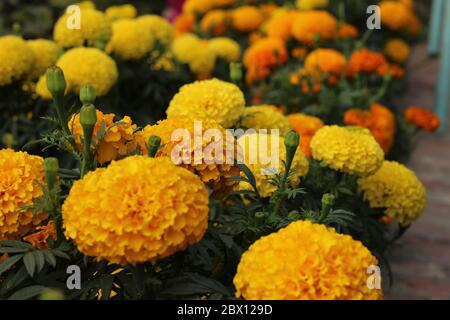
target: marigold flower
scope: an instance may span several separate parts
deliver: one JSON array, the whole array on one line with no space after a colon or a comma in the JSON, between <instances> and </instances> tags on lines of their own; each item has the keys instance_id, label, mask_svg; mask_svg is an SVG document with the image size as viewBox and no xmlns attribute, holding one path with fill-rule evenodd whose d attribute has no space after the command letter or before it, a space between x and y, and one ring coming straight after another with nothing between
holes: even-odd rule
<instances>
[{"instance_id":1,"label":"marigold flower","mask_svg":"<svg viewBox=\"0 0 450 320\"><path fill-rule=\"evenodd\" d=\"M145 27L136 19L123 19L114 22L112 26L113 33L107 48L108 51L113 52L119 57L124 60L136 60L144 58L151 50L154 45L154 38L149 28Z\"/></svg>"},{"instance_id":2,"label":"marigold flower","mask_svg":"<svg viewBox=\"0 0 450 320\"><path fill-rule=\"evenodd\" d=\"M351 109L347 110L344 116L344 124L349 125L353 125L363 127L369 129L376 140L386 154L389 152L392 146L395 135L396 129L395 115L388 108L377 103L373 103L368 111L357 109Z\"/></svg>"},{"instance_id":3,"label":"marigold flower","mask_svg":"<svg viewBox=\"0 0 450 320\"><path fill-rule=\"evenodd\" d=\"M234 62L238 61L241 55L241 48L237 42L229 38L221 37L217 37L219 38L214 38L208 41L207 46L207 50L213 53L216 58L221 58L228 62Z\"/></svg>"},{"instance_id":4,"label":"marigold flower","mask_svg":"<svg viewBox=\"0 0 450 320\"><path fill-rule=\"evenodd\" d=\"M384 50L385 55L394 62L401 64L405 64L408 60L410 55L411 50L408 44L404 41L400 39L389 39L385 45Z\"/></svg>"},{"instance_id":5,"label":"marigold flower","mask_svg":"<svg viewBox=\"0 0 450 320\"><path fill-rule=\"evenodd\" d=\"M53 221L50 221L47 225L38 227L36 232L30 234L23 238L23 240L29 243L34 247L40 249L48 249L48 240L51 238L55 240L57 239L57 234L55 226Z\"/></svg>"},{"instance_id":6,"label":"marigold flower","mask_svg":"<svg viewBox=\"0 0 450 320\"><path fill-rule=\"evenodd\" d=\"M342 127L334 125L332 126L326 126L318 130L312 139L311 144L312 153L315 160L323 161L331 168L349 174L361 176L367 176L373 174L382 164L384 159L384 155L383 151L368 129L357 127Z\"/></svg>"},{"instance_id":7,"label":"marigold flower","mask_svg":"<svg viewBox=\"0 0 450 320\"><path fill-rule=\"evenodd\" d=\"M402 225L408 225L419 217L422 213L425 207L426 195L425 189L422 184L413 171L401 164L393 161L384 161L380 169L370 176L358 179L358 186L363 195L364 200L368 201L372 208L385 208L385 214L391 217Z\"/></svg>"},{"instance_id":8,"label":"marigold flower","mask_svg":"<svg viewBox=\"0 0 450 320\"><path fill-rule=\"evenodd\" d=\"M98 144L97 157L98 161L103 164L127 155L127 154L136 149L136 145L134 142L134 132L137 126L132 123L131 119L127 116L118 121L114 121L115 115L113 114L105 114L99 110L96 110L97 120L94 129L92 141L96 144ZM68 124L70 130L75 138L79 150L82 150L83 146L83 138L84 136L79 114L74 114L71 118ZM99 136L102 127L105 128L104 136Z\"/></svg>"},{"instance_id":9,"label":"marigold flower","mask_svg":"<svg viewBox=\"0 0 450 320\"><path fill-rule=\"evenodd\" d=\"M248 48L244 54L243 63L247 69L246 80L247 84L253 84L269 76L271 72L271 70L286 63L288 59L288 53L284 41L278 38L265 38L258 41Z\"/></svg>"},{"instance_id":10,"label":"marigold flower","mask_svg":"<svg viewBox=\"0 0 450 320\"><path fill-rule=\"evenodd\" d=\"M296 17L296 12L294 11L281 10L273 14L273 16L269 19L265 25L266 32L268 37L273 38L280 38L284 40L289 40L292 36L292 27Z\"/></svg>"},{"instance_id":11,"label":"marigold flower","mask_svg":"<svg viewBox=\"0 0 450 320\"><path fill-rule=\"evenodd\" d=\"M321 10L312 10L298 13L293 26L292 33L295 39L305 44L310 45L314 43L316 36L320 37L320 40L330 40L335 38L337 33L337 22L336 18L329 13L325 11Z\"/></svg>"},{"instance_id":12,"label":"marigold flower","mask_svg":"<svg viewBox=\"0 0 450 320\"><path fill-rule=\"evenodd\" d=\"M2 173L0 176L0 240L6 240L19 239L40 224L47 218L47 214L42 212L38 213L34 213L31 209L26 209L23 207L32 206L34 201L43 196L41 185L45 183L43 164L43 160L41 157L30 155L25 152L16 152L11 149L2 149L0 152L0 170Z\"/></svg>"},{"instance_id":13,"label":"marigold flower","mask_svg":"<svg viewBox=\"0 0 450 320\"><path fill-rule=\"evenodd\" d=\"M256 186L261 197L270 197L278 188L270 181L278 173L283 173L285 170L286 152L286 148L283 137L273 136L270 134L253 133L255 134L246 134L238 139L239 154L242 154L242 159L245 164L252 172L256 180ZM299 147L293 159L291 169L294 173L289 177L288 182L291 186L296 187L300 184L301 178L307 175L309 167L309 162ZM252 188L247 182L241 181L236 189L243 190L252 190ZM278 150L275 145L272 148L272 138L278 140ZM245 177L244 173L240 174Z\"/></svg>"},{"instance_id":14,"label":"marigold flower","mask_svg":"<svg viewBox=\"0 0 450 320\"><path fill-rule=\"evenodd\" d=\"M315 50L308 54L305 60L305 69L311 72L317 72L329 74L340 75L343 71L346 65L346 59L341 53L336 50L332 49L325 49L321 48Z\"/></svg>"},{"instance_id":15,"label":"marigold flower","mask_svg":"<svg viewBox=\"0 0 450 320\"><path fill-rule=\"evenodd\" d=\"M150 32L155 40L161 44L165 46L169 46L172 42L175 36L175 30L172 24L164 18L157 15L151 15L149 14L147 15L140 16L137 20L141 25L150 30Z\"/></svg>"},{"instance_id":16,"label":"marigold flower","mask_svg":"<svg viewBox=\"0 0 450 320\"><path fill-rule=\"evenodd\" d=\"M82 46L87 42L90 46L94 45L97 40L110 38L112 30L110 21L104 13L93 9L88 9L86 10L81 10L80 29L70 28L71 24L70 20L72 15L68 14L63 15L55 24L53 35L55 42L60 46L65 48L70 47L77 47Z\"/></svg>"},{"instance_id":17,"label":"marigold flower","mask_svg":"<svg viewBox=\"0 0 450 320\"><path fill-rule=\"evenodd\" d=\"M167 111L168 118L175 117L188 117L197 120L204 120L211 119L216 120L219 124L225 128L229 128L235 124L244 111L245 105L244 95L236 85L216 79L199 81L183 86L180 90L174 97L171 102Z\"/></svg>"},{"instance_id":18,"label":"marigold flower","mask_svg":"<svg viewBox=\"0 0 450 320\"><path fill-rule=\"evenodd\" d=\"M411 13L408 18L408 22L406 26L406 30L409 36L415 37L420 33L422 26L422 24L419 18L411 11Z\"/></svg>"},{"instance_id":19,"label":"marigold flower","mask_svg":"<svg viewBox=\"0 0 450 320\"><path fill-rule=\"evenodd\" d=\"M205 33L210 34L217 36L225 34L227 30L229 22L229 18L228 11L222 10L212 10L205 14L200 23L200 27L201 31Z\"/></svg>"},{"instance_id":20,"label":"marigold flower","mask_svg":"<svg viewBox=\"0 0 450 320\"><path fill-rule=\"evenodd\" d=\"M397 65L388 63L380 66L377 71L377 74L383 77L386 75L390 75L395 79L399 79L403 78L405 74L405 70L401 67Z\"/></svg>"},{"instance_id":21,"label":"marigold flower","mask_svg":"<svg viewBox=\"0 0 450 320\"><path fill-rule=\"evenodd\" d=\"M186 169L177 167L167 158L152 158L141 156L132 156L120 161L114 162L105 169L99 169L89 173L82 179L75 182L63 206L62 211L66 236L74 241L79 250L85 255L107 260L121 265L142 263L148 261L152 262L169 256L201 240L207 228L208 222L208 194L201 180Z\"/></svg>"},{"instance_id":22,"label":"marigold flower","mask_svg":"<svg viewBox=\"0 0 450 320\"><path fill-rule=\"evenodd\" d=\"M59 47L52 41L44 39L39 39L35 40L31 40L27 41L28 46L30 47L33 53L34 57L34 62L31 70L29 76L30 79L37 79L44 74L47 69L56 64L58 57L58 53Z\"/></svg>"},{"instance_id":23,"label":"marigold flower","mask_svg":"<svg viewBox=\"0 0 450 320\"><path fill-rule=\"evenodd\" d=\"M195 22L195 15L190 13L184 13L177 16L174 22L174 27L177 35L178 35L195 31L194 30Z\"/></svg>"},{"instance_id":24,"label":"marigold flower","mask_svg":"<svg viewBox=\"0 0 450 320\"><path fill-rule=\"evenodd\" d=\"M242 6L232 11L231 21L233 28L239 31L244 32L251 32L257 30L261 25L264 22L265 18L263 14L257 7L251 6Z\"/></svg>"},{"instance_id":25,"label":"marigold flower","mask_svg":"<svg viewBox=\"0 0 450 320\"><path fill-rule=\"evenodd\" d=\"M404 112L404 116L406 121L422 129L429 132L433 132L437 130L440 126L440 119L433 112L421 107L411 106L406 108Z\"/></svg>"},{"instance_id":26,"label":"marigold flower","mask_svg":"<svg viewBox=\"0 0 450 320\"><path fill-rule=\"evenodd\" d=\"M243 113L241 122L241 126L245 128L251 128L257 130L266 129L268 134L273 129L278 129L280 134L283 138L291 129L290 123L287 118L279 111L277 107L269 105L259 105L259 106L246 107Z\"/></svg>"},{"instance_id":27,"label":"marigold flower","mask_svg":"<svg viewBox=\"0 0 450 320\"><path fill-rule=\"evenodd\" d=\"M339 234L333 229L320 224L314 224L309 221L298 221L292 223L287 227L258 240L244 253L238 266L234 281L237 292L236 297L243 297L249 300L357 300L381 299L383 295L382 291L377 289L370 289L367 284L367 271L370 266L379 264L377 260L361 242L353 239L348 235Z\"/></svg>"},{"instance_id":28,"label":"marigold flower","mask_svg":"<svg viewBox=\"0 0 450 320\"><path fill-rule=\"evenodd\" d=\"M353 76L357 73L363 72L364 73L372 73L376 72L381 68L388 65L388 64L383 54L363 48L352 53L349 61L348 68L348 76Z\"/></svg>"},{"instance_id":29,"label":"marigold flower","mask_svg":"<svg viewBox=\"0 0 450 320\"><path fill-rule=\"evenodd\" d=\"M215 196L219 197L226 194L231 191L235 183L227 179L239 175L239 170L234 164L233 159L228 158L227 148L235 148L234 142L224 140L226 136L225 129L215 121L210 119L201 120L201 130L195 128L194 118L187 118L173 117L159 122L155 125L151 126L147 126L141 131L136 134L136 140L143 154L147 154L147 142L151 136L157 136L161 138L161 147L155 156L159 157L163 156L172 157L172 161L178 162L184 159L187 160L179 165L191 171L200 177L200 179L214 191ZM218 146L221 150L221 154L210 154L207 149L213 142L209 139L204 137L205 132L211 129L221 133L221 139L217 140L215 137L214 143L223 144ZM180 143L184 143L182 136L172 136L181 130L185 131L189 136L191 144L183 147L183 150L175 149L180 147ZM197 162L195 157L197 152L193 143L200 138L202 139L201 159ZM178 150L179 154L172 154ZM175 160L173 156L177 157Z\"/></svg>"},{"instance_id":30,"label":"marigold flower","mask_svg":"<svg viewBox=\"0 0 450 320\"><path fill-rule=\"evenodd\" d=\"M33 51L22 38L15 36L2 36L0 39L0 86L8 85L17 80L24 78L31 70L34 59Z\"/></svg>"},{"instance_id":31,"label":"marigold flower","mask_svg":"<svg viewBox=\"0 0 450 320\"><path fill-rule=\"evenodd\" d=\"M318 130L324 126L324 124L322 120L316 117L300 113L288 115L288 120L293 130L297 132L300 136L301 148L306 157L310 158L312 157L312 153L310 145L312 138Z\"/></svg>"},{"instance_id":32,"label":"marigold flower","mask_svg":"<svg viewBox=\"0 0 450 320\"><path fill-rule=\"evenodd\" d=\"M301 10L309 10L321 8L324 8L328 6L328 0L297 0L296 3L297 7Z\"/></svg>"},{"instance_id":33,"label":"marigold flower","mask_svg":"<svg viewBox=\"0 0 450 320\"><path fill-rule=\"evenodd\" d=\"M354 26L350 24L344 24L340 25L337 32L337 36L340 38L349 38L354 39L358 38L359 34L359 30Z\"/></svg>"},{"instance_id":34,"label":"marigold flower","mask_svg":"<svg viewBox=\"0 0 450 320\"><path fill-rule=\"evenodd\" d=\"M392 30L396 31L400 31L404 29L407 25L410 18L411 12L409 8L403 3L399 1L384 0L380 2L379 7L380 7L381 21L383 25Z\"/></svg>"},{"instance_id":35,"label":"marigold flower","mask_svg":"<svg viewBox=\"0 0 450 320\"><path fill-rule=\"evenodd\" d=\"M112 6L108 7L105 12L106 15L111 21L123 19L132 19L136 17L137 15L137 10L133 5L129 4L123 4L125 5Z\"/></svg>"},{"instance_id":36,"label":"marigold flower","mask_svg":"<svg viewBox=\"0 0 450 320\"><path fill-rule=\"evenodd\" d=\"M91 1L82 1L74 4L78 6L79 6L81 10L86 10L90 9L91 10L96 9L96 4Z\"/></svg>"}]
</instances>

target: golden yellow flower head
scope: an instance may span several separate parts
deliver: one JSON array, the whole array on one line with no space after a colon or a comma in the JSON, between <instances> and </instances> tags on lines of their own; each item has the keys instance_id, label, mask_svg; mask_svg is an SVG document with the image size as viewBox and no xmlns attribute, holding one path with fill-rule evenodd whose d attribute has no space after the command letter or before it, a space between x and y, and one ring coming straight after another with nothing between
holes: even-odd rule
<instances>
[{"instance_id":1,"label":"golden yellow flower head","mask_svg":"<svg viewBox=\"0 0 450 320\"><path fill-rule=\"evenodd\" d=\"M112 21L116 20L125 19L132 19L136 17L137 15L137 10L133 5L129 4L123 4L125 5L112 6L108 7L105 12L106 16Z\"/></svg>"},{"instance_id":2,"label":"golden yellow flower head","mask_svg":"<svg viewBox=\"0 0 450 320\"><path fill-rule=\"evenodd\" d=\"M274 106L268 105L261 105L259 106L254 106L245 108L242 118L241 125L245 128L251 128L257 130L263 129L267 129L269 134L271 129L278 129L281 136L284 137L288 132L292 130L291 126L288 119L283 114L281 110Z\"/></svg>"},{"instance_id":3,"label":"golden yellow flower head","mask_svg":"<svg viewBox=\"0 0 450 320\"><path fill-rule=\"evenodd\" d=\"M326 126L318 130L312 139L311 144L313 159L325 162L330 167L335 170L354 175L363 176L367 176L372 174L379 169L383 162L384 158L384 152L371 134L368 129L357 127L342 127L335 125L331 126Z\"/></svg>"},{"instance_id":4,"label":"golden yellow flower head","mask_svg":"<svg viewBox=\"0 0 450 320\"><path fill-rule=\"evenodd\" d=\"M237 290L236 296L251 300L364 300L381 299L383 295L381 290L369 289L367 282L367 271L370 266L377 265L378 261L362 243L353 239L348 235L338 234L334 229L318 224L314 224L309 221L299 221L291 223L288 227L258 240L244 253L238 266L237 273L234 279L234 284Z\"/></svg>"},{"instance_id":5,"label":"golden yellow flower head","mask_svg":"<svg viewBox=\"0 0 450 320\"><path fill-rule=\"evenodd\" d=\"M208 194L201 180L194 174L183 168L177 167L167 158L151 158L143 156L134 156L113 163L105 169L99 169L86 175L83 179L75 182L63 206L62 210L66 236L73 241L83 254L123 265L154 261L167 257L201 240L207 228L208 222Z\"/></svg>"},{"instance_id":6,"label":"golden yellow flower head","mask_svg":"<svg viewBox=\"0 0 450 320\"><path fill-rule=\"evenodd\" d=\"M389 39L385 45L384 50L385 55L394 62L401 64L405 64L408 60L409 59L411 50L409 46L404 40L400 39Z\"/></svg>"},{"instance_id":7,"label":"golden yellow flower head","mask_svg":"<svg viewBox=\"0 0 450 320\"><path fill-rule=\"evenodd\" d=\"M91 84L94 88L97 96L103 96L107 94L116 82L118 78L118 70L115 61L105 53L95 48L78 47L68 51L59 58L57 65L63 70L68 86L66 90L78 94L82 85ZM37 85L36 92L42 97L48 99L51 97L46 85L46 78L44 74L40 79Z\"/></svg>"},{"instance_id":8,"label":"golden yellow flower head","mask_svg":"<svg viewBox=\"0 0 450 320\"><path fill-rule=\"evenodd\" d=\"M161 44L167 46L171 44L175 36L175 30L172 24L171 24L164 18L157 15L142 15L137 20L141 25L150 30L150 32L155 40Z\"/></svg>"},{"instance_id":9,"label":"golden yellow flower head","mask_svg":"<svg viewBox=\"0 0 450 320\"><path fill-rule=\"evenodd\" d=\"M81 2L75 3L75 5L79 6L81 10L94 9L96 9L96 4L91 1L83 1Z\"/></svg>"},{"instance_id":10,"label":"golden yellow flower head","mask_svg":"<svg viewBox=\"0 0 450 320\"><path fill-rule=\"evenodd\" d=\"M65 48L82 46L86 43L91 46L94 45L97 40L108 39L111 35L111 26L110 22L104 13L93 9L88 9L84 10L81 10L80 19L80 29L76 28L75 21L71 14L64 14L55 24L53 35L55 42L60 46Z\"/></svg>"},{"instance_id":11,"label":"golden yellow flower head","mask_svg":"<svg viewBox=\"0 0 450 320\"><path fill-rule=\"evenodd\" d=\"M58 57L58 52L59 48L55 42L49 40L43 39L38 39L36 40L31 40L27 41L28 46L30 47L33 52L34 56L34 62L29 77L31 79L37 79L46 72L48 68L55 65L57 61Z\"/></svg>"},{"instance_id":12,"label":"golden yellow flower head","mask_svg":"<svg viewBox=\"0 0 450 320\"><path fill-rule=\"evenodd\" d=\"M210 10L217 8L226 7L231 5L235 3L237 1L235 0L188 0L184 3L183 8L183 12L185 13L196 14L203 14Z\"/></svg>"},{"instance_id":13,"label":"golden yellow flower head","mask_svg":"<svg viewBox=\"0 0 450 320\"><path fill-rule=\"evenodd\" d=\"M385 214L397 221L402 225L408 225L419 217L422 213L424 209L426 200L426 192L424 187L413 171L401 164L393 161L384 161L380 169L370 176L359 179L358 183L359 189L363 194L364 199L368 201L371 207L376 208L385 208Z\"/></svg>"},{"instance_id":14,"label":"golden yellow flower head","mask_svg":"<svg viewBox=\"0 0 450 320\"><path fill-rule=\"evenodd\" d=\"M324 8L328 6L328 0L297 0L296 5L297 3L297 7L301 10L310 10L315 9Z\"/></svg>"},{"instance_id":15,"label":"golden yellow flower head","mask_svg":"<svg viewBox=\"0 0 450 320\"><path fill-rule=\"evenodd\" d=\"M231 20L233 28L238 31L245 32L251 32L257 30L261 25L264 21L265 17L264 18L263 12L254 6L242 6L232 11L232 16Z\"/></svg>"},{"instance_id":16,"label":"golden yellow flower head","mask_svg":"<svg viewBox=\"0 0 450 320\"><path fill-rule=\"evenodd\" d=\"M171 102L167 111L168 117L189 117L198 120L203 120L212 119L216 121L225 128L229 128L235 124L244 111L245 105L245 101L243 93L236 85L216 79L199 81L183 86L180 90L174 97Z\"/></svg>"},{"instance_id":17,"label":"golden yellow flower head","mask_svg":"<svg viewBox=\"0 0 450 320\"><path fill-rule=\"evenodd\" d=\"M112 52L122 59L125 60L135 60L144 58L151 50L154 45L154 38L151 33L150 29L145 27L135 19L123 19L114 22L112 26L113 33L109 43L107 46L107 51Z\"/></svg>"},{"instance_id":18,"label":"golden yellow flower head","mask_svg":"<svg viewBox=\"0 0 450 320\"><path fill-rule=\"evenodd\" d=\"M43 160L41 157L30 155L25 152L16 152L11 149L4 149L0 151L0 171L2 172L0 176L0 240L18 239L33 229L46 219L47 215L43 213L34 214L31 210L24 209L23 207L33 205L33 201L42 196L43 192L40 185L45 182L43 166Z\"/></svg>"},{"instance_id":19,"label":"golden yellow flower head","mask_svg":"<svg viewBox=\"0 0 450 320\"><path fill-rule=\"evenodd\" d=\"M337 34L337 22L336 18L326 11L322 10L312 10L298 13L293 26L292 32L295 39L305 44L309 45L313 44L316 36L319 36L320 40L330 40L335 38Z\"/></svg>"},{"instance_id":20,"label":"golden yellow flower head","mask_svg":"<svg viewBox=\"0 0 450 320\"><path fill-rule=\"evenodd\" d=\"M238 61L241 55L241 50L239 44L235 41L229 38L221 37L210 39L207 44L207 49L214 54L217 58L221 58L229 62L233 62Z\"/></svg>"},{"instance_id":21,"label":"golden yellow flower head","mask_svg":"<svg viewBox=\"0 0 450 320\"><path fill-rule=\"evenodd\" d=\"M129 153L133 152L136 148L133 135L137 126L131 122L130 117L126 116L119 121L115 121L115 114L105 114L97 109L97 121L94 128L93 137L93 143L98 144L97 157L98 161L103 164L127 155ZM68 124L70 130L75 138L79 150L82 150L83 146L83 138L84 136L79 114L75 114L71 118ZM104 136L99 136L102 127L106 128Z\"/></svg>"},{"instance_id":22,"label":"golden yellow flower head","mask_svg":"<svg viewBox=\"0 0 450 320\"><path fill-rule=\"evenodd\" d=\"M219 197L231 191L235 183L226 179L239 175L239 169L234 164L233 159L227 158L226 148L234 148L234 140L227 145L225 129L215 121L207 118L197 125L202 127L195 127L194 119L185 117L175 117L161 121L155 125L146 127L140 132L136 133L136 140L143 154L147 154L147 142L151 136L157 136L161 138L161 148L156 155L172 157L172 152L184 142L182 137L171 137L178 130L185 131L190 140L190 144L180 150L180 154L175 154L181 160L187 155L186 163L180 163L179 165L193 172L200 177L202 181L210 187L214 192ZM205 133L209 129L214 129L220 133L222 137L213 140L223 145L217 147L224 151L213 156L207 152L207 148L211 145L210 139L202 138L201 160L196 163L194 144L195 139L199 139L203 137Z\"/></svg>"},{"instance_id":23,"label":"golden yellow flower head","mask_svg":"<svg viewBox=\"0 0 450 320\"><path fill-rule=\"evenodd\" d=\"M285 170L283 161L286 161L286 150L284 138L270 134L254 133L250 133L244 135L238 139L239 152L242 153L242 159L247 167L251 170L256 180L256 185L261 197L269 197L275 192L277 188L270 180L278 173L283 173ZM307 175L309 167L309 162L299 147L294 157L291 169L293 173L289 178L289 184L296 187L300 184L301 178ZM252 187L246 182L241 181L238 186L238 190L252 190ZM244 177L244 172L240 174ZM276 144L278 141L278 149Z\"/></svg>"},{"instance_id":24,"label":"golden yellow flower head","mask_svg":"<svg viewBox=\"0 0 450 320\"><path fill-rule=\"evenodd\" d=\"M33 52L27 44L22 38L15 36L2 36L0 39L0 86L11 84L13 81L18 80L26 76L32 67L34 60Z\"/></svg>"}]
</instances>

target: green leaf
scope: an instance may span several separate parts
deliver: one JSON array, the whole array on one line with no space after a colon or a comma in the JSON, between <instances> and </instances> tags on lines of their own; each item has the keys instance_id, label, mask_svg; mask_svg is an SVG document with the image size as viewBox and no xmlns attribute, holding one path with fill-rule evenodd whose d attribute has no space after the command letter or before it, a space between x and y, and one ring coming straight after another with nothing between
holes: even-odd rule
<instances>
[{"instance_id":1,"label":"green leaf","mask_svg":"<svg viewBox=\"0 0 450 320\"><path fill-rule=\"evenodd\" d=\"M0 275L6 271L11 267L23 257L23 254L19 254L19 255L12 256L12 257L0 263Z\"/></svg>"},{"instance_id":2,"label":"green leaf","mask_svg":"<svg viewBox=\"0 0 450 320\"><path fill-rule=\"evenodd\" d=\"M55 250L50 251L56 256L67 260L70 260L70 256L64 252L60 250L55 249Z\"/></svg>"},{"instance_id":3,"label":"green leaf","mask_svg":"<svg viewBox=\"0 0 450 320\"><path fill-rule=\"evenodd\" d=\"M102 300L109 300L113 284L114 278L115 277L111 275L107 275L100 278L100 285L102 292Z\"/></svg>"},{"instance_id":4,"label":"green leaf","mask_svg":"<svg viewBox=\"0 0 450 320\"><path fill-rule=\"evenodd\" d=\"M30 250L25 248L11 247L0 247L0 254L3 253L23 253L28 251Z\"/></svg>"},{"instance_id":5,"label":"green leaf","mask_svg":"<svg viewBox=\"0 0 450 320\"><path fill-rule=\"evenodd\" d=\"M35 297L41 293L46 287L40 285L36 285L34 286L30 286L22 289L16 292L7 299L9 300L26 300Z\"/></svg>"},{"instance_id":6,"label":"green leaf","mask_svg":"<svg viewBox=\"0 0 450 320\"><path fill-rule=\"evenodd\" d=\"M42 251L40 250L36 250L32 252L32 253L34 257L35 263L36 261L37 272L40 272L43 268L45 264L45 257Z\"/></svg>"},{"instance_id":7,"label":"green leaf","mask_svg":"<svg viewBox=\"0 0 450 320\"><path fill-rule=\"evenodd\" d=\"M13 288L17 286L28 277L28 272L27 272L25 267L21 266L17 272L16 272L10 277L4 281L0 294L3 295Z\"/></svg>"},{"instance_id":8,"label":"green leaf","mask_svg":"<svg viewBox=\"0 0 450 320\"><path fill-rule=\"evenodd\" d=\"M33 277L35 271L36 265L36 263L32 252L28 252L30 253L25 254L23 258L23 261L26 268L30 276Z\"/></svg>"},{"instance_id":9,"label":"green leaf","mask_svg":"<svg viewBox=\"0 0 450 320\"><path fill-rule=\"evenodd\" d=\"M42 252L44 256L46 261L53 267L57 266L56 265L56 259L52 252L48 250L44 250L40 252Z\"/></svg>"},{"instance_id":10,"label":"green leaf","mask_svg":"<svg viewBox=\"0 0 450 320\"><path fill-rule=\"evenodd\" d=\"M4 241L0 241L0 246L4 246L11 247L29 249L34 249L33 246L27 243L15 240L2 240Z\"/></svg>"}]
</instances>

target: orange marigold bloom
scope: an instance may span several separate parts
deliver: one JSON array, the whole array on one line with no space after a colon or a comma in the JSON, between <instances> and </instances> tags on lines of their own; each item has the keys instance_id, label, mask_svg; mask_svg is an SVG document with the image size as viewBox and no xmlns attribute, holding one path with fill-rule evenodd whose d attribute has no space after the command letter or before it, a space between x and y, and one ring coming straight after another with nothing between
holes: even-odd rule
<instances>
[{"instance_id":1,"label":"orange marigold bloom","mask_svg":"<svg viewBox=\"0 0 450 320\"><path fill-rule=\"evenodd\" d=\"M422 24L419 18L412 12L411 13L409 16L408 21L406 28L406 30L410 36L415 37L420 33L422 26Z\"/></svg>"},{"instance_id":2,"label":"orange marigold bloom","mask_svg":"<svg viewBox=\"0 0 450 320\"><path fill-rule=\"evenodd\" d=\"M200 27L201 31L205 33L209 33L216 36L223 35L227 31L227 27L229 18L228 12L224 10L212 10L205 15L202 19L200 23Z\"/></svg>"},{"instance_id":3,"label":"orange marigold bloom","mask_svg":"<svg viewBox=\"0 0 450 320\"><path fill-rule=\"evenodd\" d=\"M261 80L269 76L271 72L271 70L286 63L288 58L288 53L284 41L278 38L265 38L258 41L250 47L247 50L244 55L244 64L247 70L246 80L248 84L252 84Z\"/></svg>"},{"instance_id":4,"label":"orange marigold bloom","mask_svg":"<svg viewBox=\"0 0 450 320\"><path fill-rule=\"evenodd\" d=\"M239 31L244 32L251 32L257 30L264 21L265 18L263 14L257 7L251 6L242 6L232 11L232 24L233 28Z\"/></svg>"},{"instance_id":5,"label":"orange marigold bloom","mask_svg":"<svg viewBox=\"0 0 450 320\"><path fill-rule=\"evenodd\" d=\"M370 73L377 72L379 68L384 67L388 64L386 59L383 54L363 48L352 53L348 66L348 76L352 76L357 73L363 72L366 73Z\"/></svg>"},{"instance_id":6,"label":"orange marigold bloom","mask_svg":"<svg viewBox=\"0 0 450 320\"><path fill-rule=\"evenodd\" d=\"M47 225L36 228L39 230L23 238L23 240L31 244L33 247L41 249L47 249L48 247L48 242L49 238L53 238L55 241L57 238L57 234L55 226L52 220Z\"/></svg>"},{"instance_id":7,"label":"orange marigold bloom","mask_svg":"<svg viewBox=\"0 0 450 320\"><path fill-rule=\"evenodd\" d=\"M325 11L321 10L310 10L312 11L299 12L295 18L295 21L293 25L292 32L295 39L299 41L308 45L312 45L314 42L316 36L320 36L320 40L330 40L335 38L337 34L337 22L336 18L329 13Z\"/></svg>"},{"instance_id":8,"label":"orange marigold bloom","mask_svg":"<svg viewBox=\"0 0 450 320\"><path fill-rule=\"evenodd\" d=\"M291 53L292 57L297 58L303 58L307 55L308 51L306 48L301 47L297 47L297 48L292 49Z\"/></svg>"},{"instance_id":9,"label":"orange marigold bloom","mask_svg":"<svg viewBox=\"0 0 450 320\"><path fill-rule=\"evenodd\" d=\"M409 8L404 4L400 2L392 1L388 0L384 0L379 4L381 16L381 20L382 24L392 30L396 31L400 31L406 27L410 18L411 12Z\"/></svg>"},{"instance_id":10,"label":"orange marigold bloom","mask_svg":"<svg viewBox=\"0 0 450 320\"><path fill-rule=\"evenodd\" d=\"M384 76L388 74L389 74L396 79L400 79L404 77L405 71L402 67L395 64L391 64L387 63L388 64L383 65L378 68L377 72L380 76Z\"/></svg>"},{"instance_id":11,"label":"orange marigold bloom","mask_svg":"<svg viewBox=\"0 0 450 320\"><path fill-rule=\"evenodd\" d=\"M315 50L308 54L305 61L305 69L311 72L316 72L339 75L343 72L346 64L346 60L344 56L339 51L332 49L324 49L320 48Z\"/></svg>"},{"instance_id":12,"label":"orange marigold bloom","mask_svg":"<svg viewBox=\"0 0 450 320\"><path fill-rule=\"evenodd\" d=\"M411 106L405 109L404 114L406 121L428 132L433 132L437 130L440 126L440 119L432 112L424 108L415 106Z\"/></svg>"},{"instance_id":13,"label":"orange marigold bloom","mask_svg":"<svg viewBox=\"0 0 450 320\"><path fill-rule=\"evenodd\" d=\"M266 32L269 37L280 38L284 40L290 39L292 35L292 28L296 15L294 12L286 11L282 11L275 14L268 20L266 27Z\"/></svg>"},{"instance_id":14,"label":"orange marigold bloom","mask_svg":"<svg viewBox=\"0 0 450 320\"><path fill-rule=\"evenodd\" d=\"M351 109L346 112L344 116L344 123L347 125L353 125L363 127L369 129L376 140L387 155L392 146L396 130L395 117L393 113L388 108L377 103L370 106L370 110Z\"/></svg>"},{"instance_id":15,"label":"orange marigold bloom","mask_svg":"<svg viewBox=\"0 0 450 320\"><path fill-rule=\"evenodd\" d=\"M359 30L354 26L350 24L343 24L338 28L337 35L340 38L349 38L354 39L358 38L359 34Z\"/></svg>"},{"instance_id":16,"label":"orange marigold bloom","mask_svg":"<svg viewBox=\"0 0 450 320\"><path fill-rule=\"evenodd\" d=\"M191 13L184 13L182 14L177 16L174 22L174 27L177 35L185 33L191 32L194 30L195 20L195 15Z\"/></svg>"},{"instance_id":17,"label":"orange marigold bloom","mask_svg":"<svg viewBox=\"0 0 450 320\"><path fill-rule=\"evenodd\" d=\"M288 115L288 119L294 131L295 131L300 135L301 141L301 149L308 158L312 158L312 151L311 153L310 143L312 138L318 130L324 126L324 124L322 120L316 117L308 115L301 113L294 114Z\"/></svg>"}]
</instances>

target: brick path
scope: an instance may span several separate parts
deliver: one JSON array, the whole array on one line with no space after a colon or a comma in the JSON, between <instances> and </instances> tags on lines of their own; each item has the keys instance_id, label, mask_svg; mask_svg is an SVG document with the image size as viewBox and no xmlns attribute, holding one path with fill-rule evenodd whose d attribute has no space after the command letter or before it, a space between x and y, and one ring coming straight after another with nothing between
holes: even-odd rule
<instances>
[{"instance_id":1,"label":"brick path","mask_svg":"<svg viewBox=\"0 0 450 320\"><path fill-rule=\"evenodd\" d=\"M387 292L386 299L450 299L450 132L441 137L425 135L419 139L417 148L409 165L417 174L427 189L427 208L423 216L417 221L397 244L392 248L390 258L394 275L394 284ZM435 84L439 66L438 62L427 57L425 45L419 45L414 51L410 66L409 91L399 102L406 106L412 104L433 107Z\"/></svg>"}]
</instances>

